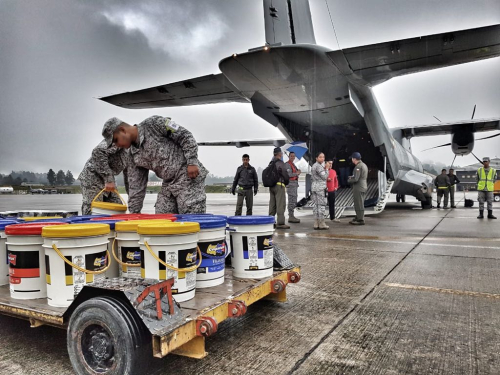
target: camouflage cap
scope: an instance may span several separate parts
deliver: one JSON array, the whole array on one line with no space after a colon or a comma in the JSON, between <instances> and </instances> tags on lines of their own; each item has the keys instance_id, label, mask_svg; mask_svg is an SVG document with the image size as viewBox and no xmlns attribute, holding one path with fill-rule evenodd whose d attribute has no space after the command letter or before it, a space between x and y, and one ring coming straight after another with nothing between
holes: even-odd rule
<instances>
[{"instance_id":1,"label":"camouflage cap","mask_svg":"<svg viewBox=\"0 0 500 375\"><path fill-rule=\"evenodd\" d=\"M111 147L113 144L113 135L114 133L123 121L115 117L113 117L106 121L103 127L102 134L107 143L108 147Z\"/></svg>"},{"instance_id":2,"label":"camouflage cap","mask_svg":"<svg viewBox=\"0 0 500 375\"><path fill-rule=\"evenodd\" d=\"M488 157L483 157L483 162L490 162L490 158Z\"/></svg>"}]
</instances>

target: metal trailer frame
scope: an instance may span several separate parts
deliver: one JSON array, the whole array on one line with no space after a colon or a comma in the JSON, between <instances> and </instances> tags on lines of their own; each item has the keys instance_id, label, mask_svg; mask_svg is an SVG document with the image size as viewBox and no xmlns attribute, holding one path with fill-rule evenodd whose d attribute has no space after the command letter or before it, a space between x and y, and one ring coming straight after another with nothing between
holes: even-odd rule
<instances>
[{"instance_id":1,"label":"metal trailer frame","mask_svg":"<svg viewBox=\"0 0 500 375\"><path fill-rule=\"evenodd\" d=\"M272 277L261 279L240 279L233 277L231 269L226 269L225 282L219 286L197 290L194 299L179 304L172 300L171 288L173 284L173 279L162 281L147 279L132 279L120 278L103 281L85 286L68 308L50 307L44 299L22 300L10 298L9 285L0 287L0 314L7 315L28 320L32 327L48 325L64 329L68 329L74 310L83 303L98 297L108 296L119 299L132 308L140 324L151 334L152 352L154 357L161 358L170 353L199 359L206 356L205 339L217 331L218 324L227 319L241 316L246 313L247 307L260 300L266 298L281 302L286 301L286 288L289 283L297 283L300 279L300 267L294 266L287 270L275 271Z\"/></svg>"}]
</instances>

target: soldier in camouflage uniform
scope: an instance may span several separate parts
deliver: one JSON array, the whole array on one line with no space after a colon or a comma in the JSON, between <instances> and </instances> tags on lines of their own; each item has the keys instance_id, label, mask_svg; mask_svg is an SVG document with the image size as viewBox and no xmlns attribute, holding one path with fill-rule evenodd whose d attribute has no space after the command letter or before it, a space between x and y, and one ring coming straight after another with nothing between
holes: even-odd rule
<instances>
[{"instance_id":1,"label":"soldier in camouflage uniform","mask_svg":"<svg viewBox=\"0 0 500 375\"><path fill-rule=\"evenodd\" d=\"M168 118L159 116L152 116L135 126L124 123L106 123L102 133L107 142L108 146L115 145L120 148L128 148L130 159L128 167L129 198L128 205L129 213L139 213L142 208L147 186L149 170L154 171L158 177L163 178L163 185L156 202L155 209L156 213L205 213L206 207L205 179L208 172L198 159L198 149L197 142L189 131Z\"/></svg>"},{"instance_id":2,"label":"soldier in camouflage uniform","mask_svg":"<svg viewBox=\"0 0 500 375\"><path fill-rule=\"evenodd\" d=\"M109 148L106 142L102 141L93 149L91 158L86 163L83 170L78 177L81 183L82 194L83 198L82 207L82 215L91 215L91 204L93 200L100 191L105 188L107 191L100 195L97 201L103 201L113 203L122 203L118 195L111 192L116 189L114 176L120 174L123 170L126 189L128 193L128 188L126 175L127 159L126 150L113 147Z\"/></svg>"},{"instance_id":3,"label":"soldier in camouflage uniform","mask_svg":"<svg viewBox=\"0 0 500 375\"><path fill-rule=\"evenodd\" d=\"M314 229L326 230L330 228L325 222L325 207L327 203L326 195L327 185L328 171L325 166L324 160L325 158L324 154L320 152L316 157L316 163L312 166L311 173L311 178L312 182L311 189L311 199L314 204L313 209L314 219L315 217Z\"/></svg>"},{"instance_id":4,"label":"soldier in camouflage uniform","mask_svg":"<svg viewBox=\"0 0 500 375\"><path fill-rule=\"evenodd\" d=\"M285 165L287 172L289 176L289 183L286 189L288 197L288 208L289 216L288 223L300 223L300 219L296 218L294 215L294 211L296 207L297 203L298 191L299 184L298 183L298 179L301 172L295 165L294 162L296 157L294 152L289 152L289 159Z\"/></svg>"}]
</instances>

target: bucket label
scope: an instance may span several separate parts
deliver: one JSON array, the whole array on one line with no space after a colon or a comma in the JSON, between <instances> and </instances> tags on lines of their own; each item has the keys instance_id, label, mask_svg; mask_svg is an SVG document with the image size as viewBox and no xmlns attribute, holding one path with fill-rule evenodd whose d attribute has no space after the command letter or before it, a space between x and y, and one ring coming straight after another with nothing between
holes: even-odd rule
<instances>
[{"instance_id":1,"label":"bucket label","mask_svg":"<svg viewBox=\"0 0 500 375\"><path fill-rule=\"evenodd\" d=\"M121 259L122 263L140 264L141 260L141 252L139 247L120 247Z\"/></svg>"},{"instance_id":2,"label":"bucket label","mask_svg":"<svg viewBox=\"0 0 500 375\"><path fill-rule=\"evenodd\" d=\"M267 235L265 236L242 236L243 248L243 258L249 260L248 270L256 270L265 269L269 268L273 266L273 235ZM259 258L265 262L263 266L258 264Z\"/></svg>"},{"instance_id":3,"label":"bucket label","mask_svg":"<svg viewBox=\"0 0 500 375\"><path fill-rule=\"evenodd\" d=\"M159 280L165 280L169 278L174 278L175 282L173 288L173 293L188 291L195 288L196 282L196 272L194 271L189 272L179 271L179 272L169 269L162 264L158 262ZM158 256L161 260L173 267L181 269L185 268L189 268L197 264L198 261L197 256L197 251L196 247L191 249L185 249L166 253L165 251L159 251ZM185 287L179 287L179 280L185 282Z\"/></svg>"},{"instance_id":4,"label":"bucket label","mask_svg":"<svg viewBox=\"0 0 500 375\"><path fill-rule=\"evenodd\" d=\"M40 277L40 270L39 251L15 251L9 250L7 253L8 263L9 261L9 275L14 278L35 278Z\"/></svg>"}]
</instances>

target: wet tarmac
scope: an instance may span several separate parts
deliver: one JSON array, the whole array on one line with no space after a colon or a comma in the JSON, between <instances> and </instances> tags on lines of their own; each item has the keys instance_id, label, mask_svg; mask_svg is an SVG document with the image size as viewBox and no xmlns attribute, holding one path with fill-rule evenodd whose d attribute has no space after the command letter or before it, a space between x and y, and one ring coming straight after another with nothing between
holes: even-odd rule
<instances>
[{"instance_id":1,"label":"wet tarmac","mask_svg":"<svg viewBox=\"0 0 500 375\"><path fill-rule=\"evenodd\" d=\"M302 267L302 281L288 287L288 303L261 301L251 306L245 316L223 322L215 335L207 339L208 356L200 361L172 355L162 359L144 358L151 366L150 374L415 374L499 374L500 363L500 220L477 220L477 206L466 210L461 202L458 209L422 210L412 198L412 202L400 203L390 202L383 213L366 218L366 226L348 225L349 218L343 218L340 223L331 223L329 231L313 231L311 216L299 214L303 222L286 231L277 231L275 239L293 261ZM72 374L72 369L67 356L65 331L49 327L29 328L28 322L0 315L0 374ZM63 209L74 209L79 207L78 196L0 197L0 210L55 207ZM232 214L235 198L214 194L208 196L208 212ZM267 195L261 194L253 213L264 214L267 210ZM145 212L152 212L155 196L147 196ZM495 203L496 214L500 214L500 204Z\"/></svg>"}]
</instances>

